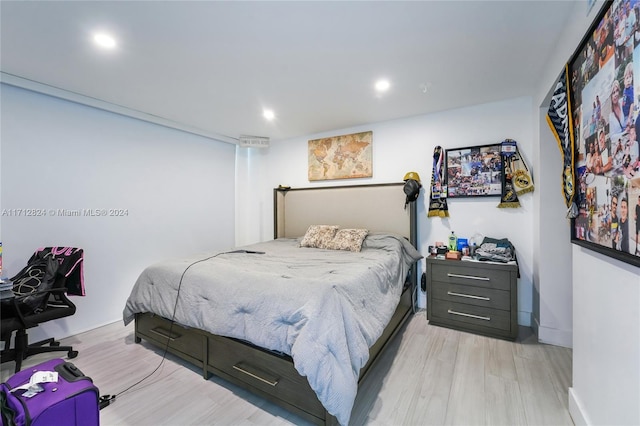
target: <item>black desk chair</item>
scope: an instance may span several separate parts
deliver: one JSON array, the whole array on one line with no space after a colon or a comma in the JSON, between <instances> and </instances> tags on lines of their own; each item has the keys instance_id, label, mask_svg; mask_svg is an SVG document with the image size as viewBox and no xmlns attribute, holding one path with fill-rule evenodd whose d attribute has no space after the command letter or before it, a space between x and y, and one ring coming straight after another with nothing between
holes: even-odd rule
<instances>
[{"instance_id":1,"label":"black desk chair","mask_svg":"<svg viewBox=\"0 0 640 426\"><path fill-rule=\"evenodd\" d=\"M42 353L58 351L66 351L69 358L74 358L79 354L70 346L63 346L53 338L30 344L28 342L27 329L35 327L45 322L73 315L76 311L76 307L68 298L66 294L69 290L67 281L71 277L82 281L82 268L77 266L82 262L82 248L75 252L77 260L73 265L74 270L70 271L63 267L66 260L53 254L49 247L35 253L27 265L12 281L17 282L16 277L21 276L34 279L39 285L33 288L29 294L21 294L14 284L13 297L2 300L2 306L0 328L1 341L4 342L4 349L0 352L1 363L15 361L15 372L20 371L23 360L32 355ZM26 268L40 260L38 267L24 275ZM14 348L10 347L12 338L15 331Z\"/></svg>"}]
</instances>

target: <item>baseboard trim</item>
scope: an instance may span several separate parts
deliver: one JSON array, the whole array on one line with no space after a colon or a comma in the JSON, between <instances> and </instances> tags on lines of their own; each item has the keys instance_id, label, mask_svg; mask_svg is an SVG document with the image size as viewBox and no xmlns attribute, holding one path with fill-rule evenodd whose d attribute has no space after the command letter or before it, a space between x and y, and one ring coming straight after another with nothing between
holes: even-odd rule
<instances>
[{"instance_id":1,"label":"baseboard trim","mask_svg":"<svg viewBox=\"0 0 640 426\"><path fill-rule=\"evenodd\" d=\"M542 343L571 348L573 347L572 342L572 330L562 330L550 328L542 326L536 323L537 327L537 331L538 341Z\"/></svg>"},{"instance_id":2,"label":"baseboard trim","mask_svg":"<svg viewBox=\"0 0 640 426\"><path fill-rule=\"evenodd\" d=\"M533 312L532 311L530 320L531 322L531 326L533 330L536 337L538 336L539 326L540 328L538 320L535 316Z\"/></svg>"},{"instance_id":3,"label":"baseboard trim","mask_svg":"<svg viewBox=\"0 0 640 426\"><path fill-rule=\"evenodd\" d=\"M587 426L591 423L587 421L587 416L579 399L575 392L573 387L568 388L568 402L569 412L575 425L576 426Z\"/></svg>"}]
</instances>

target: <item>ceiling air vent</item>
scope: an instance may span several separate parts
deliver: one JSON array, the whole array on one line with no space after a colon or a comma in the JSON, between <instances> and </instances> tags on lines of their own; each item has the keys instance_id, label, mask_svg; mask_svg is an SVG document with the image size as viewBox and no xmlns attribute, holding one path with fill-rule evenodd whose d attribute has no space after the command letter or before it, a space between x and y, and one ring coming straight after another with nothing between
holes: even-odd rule
<instances>
[{"instance_id":1,"label":"ceiling air vent","mask_svg":"<svg viewBox=\"0 0 640 426\"><path fill-rule=\"evenodd\" d=\"M242 135L239 138L239 145L242 147L268 148L270 143L269 137L252 136Z\"/></svg>"}]
</instances>

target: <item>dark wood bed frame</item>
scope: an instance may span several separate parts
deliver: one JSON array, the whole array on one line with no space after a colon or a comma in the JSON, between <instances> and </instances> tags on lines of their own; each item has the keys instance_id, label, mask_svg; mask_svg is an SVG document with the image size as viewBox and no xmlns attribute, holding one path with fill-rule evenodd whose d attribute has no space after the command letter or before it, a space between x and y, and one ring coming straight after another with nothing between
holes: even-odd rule
<instances>
[{"instance_id":1,"label":"dark wood bed frame","mask_svg":"<svg viewBox=\"0 0 640 426\"><path fill-rule=\"evenodd\" d=\"M216 335L197 329L184 327L165 318L149 313L136 314L135 325L135 340L138 344L143 339L201 368L205 380L214 374L281 406L315 424L338 424L336 418L328 413L318 400L305 377L299 375L290 356L261 348L244 341ZM355 226L356 221L362 222L362 218L354 217L351 211L365 208L364 215L375 215L379 213L386 220L385 208L397 209L396 203L404 204L403 183L291 189L274 188L274 237L278 238L303 235L308 224L338 224L344 227ZM360 372L359 383L363 380L387 345L415 310L417 290L417 267L415 263L407 278L400 302L390 322L377 342L371 347L369 360ZM314 195L333 191L340 193L333 206L325 200L319 203L330 212L325 223L315 211L299 223L285 225L286 215L292 215L291 208L285 207L288 194L297 193L301 191ZM403 233L416 247L417 239L415 203L410 203L406 209L407 228L399 227L408 231ZM358 227L367 227L371 230L385 231L378 223L364 220L365 224ZM312 208L304 198L300 203L291 203L293 210L297 209L296 204L305 204L305 210ZM370 197L359 195L361 191L374 194ZM378 189L389 195L379 196Z\"/></svg>"}]
</instances>

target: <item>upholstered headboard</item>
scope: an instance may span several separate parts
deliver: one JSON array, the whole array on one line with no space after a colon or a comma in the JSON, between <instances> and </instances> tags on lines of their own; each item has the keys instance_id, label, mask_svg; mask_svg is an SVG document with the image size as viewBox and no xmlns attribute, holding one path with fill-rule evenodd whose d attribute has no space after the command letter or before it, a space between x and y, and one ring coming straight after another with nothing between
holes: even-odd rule
<instances>
[{"instance_id":1,"label":"upholstered headboard","mask_svg":"<svg viewBox=\"0 0 640 426\"><path fill-rule=\"evenodd\" d=\"M416 217L416 202L411 203L405 208L405 195L403 189L404 182L385 184L282 189L274 188L274 238L294 238L303 236L310 225L339 225L344 228L365 228L372 232L377 231L393 232L405 236L415 247L417 242Z\"/></svg>"}]
</instances>

